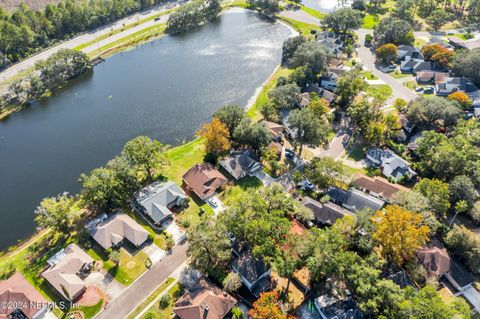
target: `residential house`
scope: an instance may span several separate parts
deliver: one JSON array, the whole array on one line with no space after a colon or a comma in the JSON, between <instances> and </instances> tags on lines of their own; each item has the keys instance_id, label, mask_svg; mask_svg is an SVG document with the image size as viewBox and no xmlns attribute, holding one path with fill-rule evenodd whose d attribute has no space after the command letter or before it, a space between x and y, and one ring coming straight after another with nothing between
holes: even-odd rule
<instances>
[{"instance_id":1,"label":"residential house","mask_svg":"<svg viewBox=\"0 0 480 319\"><path fill-rule=\"evenodd\" d=\"M397 49L397 59L400 61L404 61L413 59L424 60L424 57L420 49L410 45L399 45Z\"/></svg>"},{"instance_id":2,"label":"residential house","mask_svg":"<svg viewBox=\"0 0 480 319\"><path fill-rule=\"evenodd\" d=\"M336 204L331 202L321 203L307 196L302 199L302 204L309 209L314 213L315 221L323 225L328 226L332 226L337 220L342 218L345 216L354 216L351 212L344 208Z\"/></svg>"},{"instance_id":3,"label":"residential house","mask_svg":"<svg viewBox=\"0 0 480 319\"><path fill-rule=\"evenodd\" d=\"M310 103L310 94L307 92L299 94L299 100L300 100L299 104L300 108L302 108L307 107Z\"/></svg>"},{"instance_id":4,"label":"residential house","mask_svg":"<svg viewBox=\"0 0 480 319\"><path fill-rule=\"evenodd\" d=\"M27 281L21 273L17 272L5 280L0 280L0 304L2 305L0 308L0 318L36 319L41 318L50 310L46 299Z\"/></svg>"},{"instance_id":5,"label":"residential house","mask_svg":"<svg viewBox=\"0 0 480 319\"><path fill-rule=\"evenodd\" d=\"M442 39L444 38L438 37L431 37L428 42L427 44L431 45L432 44L438 44L442 46L447 49L453 50L454 47L451 45L447 43Z\"/></svg>"},{"instance_id":6,"label":"residential house","mask_svg":"<svg viewBox=\"0 0 480 319\"><path fill-rule=\"evenodd\" d=\"M473 285L475 280L465 267L452 259L444 246L437 240L433 240L426 246L417 251L417 257L421 264L425 267L428 276L438 279L442 285L456 296L461 296L465 298L477 313L480 313L480 294Z\"/></svg>"},{"instance_id":7,"label":"residential house","mask_svg":"<svg viewBox=\"0 0 480 319\"><path fill-rule=\"evenodd\" d=\"M357 306L355 302L351 298L347 298L342 300L327 295L323 295L315 299L314 304L322 319L364 319L363 315Z\"/></svg>"},{"instance_id":8,"label":"residential house","mask_svg":"<svg viewBox=\"0 0 480 319\"><path fill-rule=\"evenodd\" d=\"M183 176L183 183L187 190L192 192L196 195L202 200L206 200L210 197L214 196L217 190L228 182L228 179L215 168L212 164L208 163L204 163L200 164L197 164L188 170Z\"/></svg>"},{"instance_id":9,"label":"residential house","mask_svg":"<svg viewBox=\"0 0 480 319\"><path fill-rule=\"evenodd\" d=\"M260 259L254 258L249 248L245 245L236 241L233 245L232 249L233 253L233 259L232 268L240 277L243 284L250 292L253 296L258 297L261 293L271 289L271 283L270 279L271 271L267 264Z\"/></svg>"},{"instance_id":10,"label":"residential house","mask_svg":"<svg viewBox=\"0 0 480 319\"><path fill-rule=\"evenodd\" d=\"M339 69L343 68L344 63L343 60L334 58L330 58L328 62L329 68L332 68Z\"/></svg>"},{"instance_id":11,"label":"residential house","mask_svg":"<svg viewBox=\"0 0 480 319\"><path fill-rule=\"evenodd\" d=\"M384 201L371 195L365 193L357 189L352 188L348 190L345 190L334 187L330 187L326 192L326 195L329 195L332 202L345 208L353 212L365 209L369 209L375 211L382 209L385 204Z\"/></svg>"},{"instance_id":12,"label":"residential house","mask_svg":"<svg viewBox=\"0 0 480 319\"><path fill-rule=\"evenodd\" d=\"M400 69L402 73L410 73L417 74L418 72L431 71L437 70L437 67L435 63L430 61L426 61L418 59L409 59L411 60L402 61L400 65Z\"/></svg>"},{"instance_id":13,"label":"residential house","mask_svg":"<svg viewBox=\"0 0 480 319\"><path fill-rule=\"evenodd\" d=\"M390 150L386 150L378 148L372 148L366 151L366 158L375 166L382 168L382 174L388 178L394 181L398 181L405 178L410 179L417 174L409 167L409 163L405 160Z\"/></svg>"},{"instance_id":14,"label":"residential house","mask_svg":"<svg viewBox=\"0 0 480 319\"><path fill-rule=\"evenodd\" d=\"M129 216L125 214L115 214L106 220L94 226L90 230L90 234L97 243L105 249L110 249L108 248L119 246L125 239L136 247L140 246L148 239L149 233L133 219Z\"/></svg>"},{"instance_id":15,"label":"residential house","mask_svg":"<svg viewBox=\"0 0 480 319\"><path fill-rule=\"evenodd\" d=\"M474 38L466 40L463 40L455 36L452 36L448 38L449 43L454 47L458 49L465 49L472 50L478 48L480 48L480 39L478 38Z\"/></svg>"},{"instance_id":16,"label":"residential house","mask_svg":"<svg viewBox=\"0 0 480 319\"><path fill-rule=\"evenodd\" d=\"M440 96L445 96L455 92L460 92L469 93L477 91L478 89L473 83L472 81L467 78L463 77L448 77L442 82L437 82L435 86L435 93Z\"/></svg>"},{"instance_id":17,"label":"residential house","mask_svg":"<svg viewBox=\"0 0 480 319\"><path fill-rule=\"evenodd\" d=\"M337 85L336 83L338 78L339 78L339 74L335 72L328 72L328 73L320 78L320 87L328 90L333 91L336 89Z\"/></svg>"},{"instance_id":18,"label":"residential house","mask_svg":"<svg viewBox=\"0 0 480 319\"><path fill-rule=\"evenodd\" d=\"M184 293L175 303L173 310L177 318L184 319L222 319L226 317L237 302L236 299L231 296L203 278L202 278L198 286Z\"/></svg>"},{"instance_id":19,"label":"residential house","mask_svg":"<svg viewBox=\"0 0 480 319\"><path fill-rule=\"evenodd\" d=\"M370 177L366 175L360 174L356 174L353 179L352 182L353 185L358 188L362 191L388 202L392 202L395 198L398 193L405 193L410 192L410 189L401 185L391 183L386 179L378 176Z\"/></svg>"},{"instance_id":20,"label":"residential house","mask_svg":"<svg viewBox=\"0 0 480 319\"><path fill-rule=\"evenodd\" d=\"M416 80L418 84L434 84L438 82L444 82L447 77L448 77L448 73L439 71L431 70L433 71L421 71L416 73Z\"/></svg>"},{"instance_id":21,"label":"residential house","mask_svg":"<svg viewBox=\"0 0 480 319\"><path fill-rule=\"evenodd\" d=\"M316 93L319 98L322 98L326 100L331 104L335 102L337 98L337 95L325 89L319 87L318 85L314 84L307 84L306 91L307 92L312 92Z\"/></svg>"},{"instance_id":22,"label":"residential house","mask_svg":"<svg viewBox=\"0 0 480 319\"><path fill-rule=\"evenodd\" d=\"M282 137L285 129L286 128L282 125L277 123L264 120L262 123L267 129L274 137Z\"/></svg>"},{"instance_id":23,"label":"residential house","mask_svg":"<svg viewBox=\"0 0 480 319\"><path fill-rule=\"evenodd\" d=\"M175 182L164 182L166 183L156 182L140 190L135 196L133 204L134 208L139 212L147 216L157 225L159 225L173 218L173 214L171 210L175 208L182 208L186 206L188 201L187 197L181 188Z\"/></svg>"},{"instance_id":24,"label":"residential house","mask_svg":"<svg viewBox=\"0 0 480 319\"><path fill-rule=\"evenodd\" d=\"M254 152L250 150L246 150L241 153L232 155L225 158L220 161L220 165L232 176L237 180L239 180L245 177L250 176L262 168L258 158Z\"/></svg>"},{"instance_id":25,"label":"residential house","mask_svg":"<svg viewBox=\"0 0 480 319\"><path fill-rule=\"evenodd\" d=\"M323 46L329 54L333 56L338 58L343 50L343 41L341 41L340 37L335 34L334 32L324 31L316 34L315 38L317 42Z\"/></svg>"},{"instance_id":26,"label":"residential house","mask_svg":"<svg viewBox=\"0 0 480 319\"><path fill-rule=\"evenodd\" d=\"M413 152L417 150L419 145L418 146L419 142L423 136L423 134L422 132L418 132L412 136L411 137L408 144L407 145L407 149L411 152Z\"/></svg>"},{"instance_id":27,"label":"residential house","mask_svg":"<svg viewBox=\"0 0 480 319\"><path fill-rule=\"evenodd\" d=\"M60 251L46 262L51 266L42 273L42 277L62 296L67 300L73 301L82 295L86 288L86 284L83 280L94 264L94 260L76 244L71 244Z\"/></svg>"}]
</instances>

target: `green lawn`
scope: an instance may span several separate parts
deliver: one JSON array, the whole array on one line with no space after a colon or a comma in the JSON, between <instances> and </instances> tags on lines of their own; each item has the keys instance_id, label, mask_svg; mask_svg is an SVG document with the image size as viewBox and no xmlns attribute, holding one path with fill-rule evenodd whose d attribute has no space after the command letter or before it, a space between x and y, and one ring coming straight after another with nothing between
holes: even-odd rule
<instances>
[{"instance_id":1,"label":"green lawn","mask_svg":"<svg viewBox=\"0 0 480 319\"><path fill-rule=\"evenodd\" d=\"M301 10L306 12L312 16L317 18L321 20L325 17L325 14L311 8L307 7L303 5L301 6Z\"/></svg>"},{"instance_id":2,"label":"green lawn","mask_svg":"<svg viewBox=\"0 0 480 319\"><path fill-rule=\"evenodd\" d=\"M427 41L421 38L416 38L414 44L414 46L418 48L422 48L426 43L427 45Z\"/></svg>"},{"instance_id":3,"label":"green lawn","mask_svg":"<svg viewBox=\"0 0 480 319\"><path fill-rule=\"evenodd\" d=\"M83 306L75 309L71 309L73 310L69 312L69 314L73 313L77 311L81 311L83 314L85 319L90 319L94 317L102 308L104 300L102 298L96 305L90 306Z\"/></svg>"},{"instance_id":4,"label":"green lawn","mask_svg":"<svg viewBox=\"0 0 480 319\"><path fill-rule=\"evenodd\" d=\"M387 73L391 76L396 79L404 78L408 77L412 77L413 80L413 76L412 74L402 73L401 71L397 70L393 71L395 72Z\"/></svg>"},{"instance_id":5,"label":"green lawn","mask_svg":"<svg viewBox=\"0 0 480 319\"><path fill-rule=\"evenodd\" d=\"M373 95L381 97L386 99L390 97L393 93L393 91L389 85L385 84L376 84L374 85L369 85L367 89L367 94L371 96Z\"/></svg>"},{"instance_id":6,"label":"green lawn","mask_svg":"<svg viewBox=\"0 0 480 319\"><path fill-rule=\"evenodd\" d=\"M127 319L133 319L146 307L158 296L176 279L169 277L166 281L144 300L134 311L130 313Z\"/></svg>"},{"instance_id":7,"label":"green lawn","mask_svg":"<svg viewBox=\"0 0 480 319\"><path fill-rule=\"evenodd\" d=\"M153 240L154 244L164 250L168 250L167 243L167 238L171 236L170 235L164 231L158 231L152 228L145 220L145 219L140 216L135 212L131 210L127 209L127 213L138 223L149 232L149 233L153 238Z\"/></svg>"},{"instance_id":8,"label":"green lawn","mask_svg":"<svg viewBox=\"0 0 480 319\"><path fill-rule=\"evenodd\" d=\"M247 177L237 182L234 186L227 187L227 189L219 195L220 200L227 206L229 206L238 201L244 194L253 192L262 186L262 182L255 177Z\"/></svg>"},{"instance_id":9,"label":"green lawn","mask_svg":"<svg viewBox=\"0 0 480 319\"><path fill-rule=\"evenodd\" d=\"M166 319L173 318L172 314L173 310L173 306L175 302L181 295L182 291L180 286L181 285L177 283L167 292L170 297L170 301L168 306L164 308L159 307L161 306L157 303L150 308L146 313L143 318L156 319Z\"/></svg>"},{"instance_id":10,"label":"green lawn","mask_svg":"<svg viewBox=\"0 0 480 319\"><path fill-rule=\"evenodd\" d=\"M310 37L312 36L312 31L316 31L320 30L319 26L302 22L288 18L284 17L277 16L277 19L283 21L292 27L301 34L305 36Z\"/></svg>"},{"instance_id":11,"label":"green lawn","mask_svg":"<svg viewBox=\"0 0 480 319\"><path fill-rule=\"evenodd\" d=\"M373 72L367 71L363 71L362 74L364 75L365 79L370 80L376 80L379 78L372 73Z\"/></svg>"}]
</instances>

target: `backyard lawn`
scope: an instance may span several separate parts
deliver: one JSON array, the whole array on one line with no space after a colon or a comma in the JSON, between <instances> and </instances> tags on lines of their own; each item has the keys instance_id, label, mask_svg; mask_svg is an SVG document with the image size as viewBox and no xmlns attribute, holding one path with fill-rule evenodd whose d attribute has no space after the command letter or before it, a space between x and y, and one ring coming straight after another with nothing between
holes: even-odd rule
<instances>
[{"instance_id":1,"label":"backyard lawn","mask_svg":"<svg viewBox=\"0 0 480 319\"><path fill-rule=\"evenodd\" d=\"M102 308L104 300L102 298L96 305L90 306L83 306L78 308L72 309L72 310L68 312L67 317L69 314L73 314L73 313L78 311L82 312L85 319L89 319L94 317Z\"/></svg>"},{"instance_id":2,"label":"backyard lawn","mask_svg":"<svg viewBox=\"0 0 480 319\"><path fill-rule=\"evenodd\" d=\"M363 21L362 28L369 29L373 29L373 28L380 20L380 18L378 16L370 14L367 14L363 19Z\"/></svg>"},{"instance_id":3,"label":"backyard lawn","mask_svg":"<svg viewBox=\"0 0 480 319\"><path fill-rule=\"evenodd\" d=\"M369 85L367 89L367 93L370 95L377 96L381 97L385 99L389 98L393 93L393 91L389 85L385 84L376 84L374 85Z\"/></svg>"},{"instance_id":4,"label":"backyard lawn","mask_svg":"<svg viewBox=\"0 0 480 319\"><path fill-rule=\"evenodd\" d=\"M244 194L253 192L255 190L261 187L262 185L261 181L255 177L247 177L237 182L234 186L228 186L224 192L219 195L220 200L227 206L229 206L238 201Z\"/></svg>"}]
</instances>

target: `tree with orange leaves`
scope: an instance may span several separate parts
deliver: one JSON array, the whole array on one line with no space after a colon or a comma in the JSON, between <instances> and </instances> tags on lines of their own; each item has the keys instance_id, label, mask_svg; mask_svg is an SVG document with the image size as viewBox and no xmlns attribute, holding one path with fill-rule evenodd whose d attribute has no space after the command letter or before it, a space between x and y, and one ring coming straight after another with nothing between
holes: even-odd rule
<instances>
[{"instance_id":1,"label":"tree with orange leaves","mask_svg":"<svg viewBox=\"0 0 480 319\"><path fill-rule=\"evenodd\" d=\"M262 293L257 301L253 304L253 308L249 312L249 316L253 319L293 319L293 317L286 315L282 310L280 306L279 299L279 292L277 291L268 292Z\"/></svg>"},{"instance_id":2,"label":"tree with orange leaves","mask_svg":"<svg viewBox=\"0 0 480 319\"><path fill-rule=\"evenodd\" d=\"M454 92L447 96L448 100L453 100L458 102L463 109L466 109L472 105L472 101L467 94L466 94L462 92Z\"/></svg>"},{"instance_id":3,"label":"tree with orange leaves","mask_svg":"<svg viewBox=\"0 0 480 319\"><path fill-rule=\"evenodd\" d=\"M390 205L383 211L377 211L372 218L375 226L375 230L372 237L377 241L382 255L386 258L395 262L400 266L407 260L413 257L416 251L427 242L430 229L424 223L423 218L420 214L409 211L397 205Z\"/></svg>"},{"instance_id":4,"label":"tree with orange leaves","mask_svg":"<svg viewBox=\"0 0 480 319\"><path fill-rule=\"evenodd\" d=\"M210 123L203 124L201 128L197 132L197 136L201 137L205 139L205 143L206 151L215 155L218 155L223 152L228 150L230 147L230 143L229 139L230 135L227 127L215 116Z\"/></svg>"}]
</instances>

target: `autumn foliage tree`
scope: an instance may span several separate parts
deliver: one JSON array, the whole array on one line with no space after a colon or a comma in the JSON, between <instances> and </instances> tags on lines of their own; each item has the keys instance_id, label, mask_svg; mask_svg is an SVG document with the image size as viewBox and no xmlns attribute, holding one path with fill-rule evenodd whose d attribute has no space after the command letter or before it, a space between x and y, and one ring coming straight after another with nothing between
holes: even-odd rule
<instances>
[{"instance_id":1,"label":"autumn foliage tree","mask_svg":"<svg viewBox=\"0 0 480 319\"><path fill-rule=\"evenodd\" d=\"M206 151L211 154L218 155L223 152L228 150L230 147L230 143L229 139L230 135L227 126L223 123L215 116L210 123L204 123L201 127L197 132L198 136L205 139L205 143Z\"/></svg>"},{"instance_id":2,"label":"autumn foliage tree","mask_svg":"<svg viewBox=\"0 0 480 319\"><path fill-rule=\"evenodd\" d=\"M466 94L462 92L454 92L447 96L447 98L450 100L457 101L463 109L466 109L472 105L472 101L467 94Z\"/></svg>"},{"instance_id":3,"label":"autumn foliage tree","mask_svg":"<svg viewBox=\"0 0 480 319\"><path fill-rule=\"evenodd\" d=\"M262 293L257 301L253 304L253 308L249 312L249 316L253 319L293 319L292 317L285 314L282 310L280 306L279 299L279 292L277 291L268 292Z\"/></svg>"},{"instance_id":4,"label":"autumn foliage tree","mask_svg":"<svg viewBox=\"0 0 480 319\"><path fill-rule=\"evenodd\" d=\"M386 206L385 211L377 211L373 218L375 226L375 230L372 237L376 240L381 252L384 257L401 265L407 260L413 257L414 253L427 242L430 230L428 226L424 225L422 215L407 210L397 205Z\"/></svg>"},{"instance_id":5,"label":"autumn foliage tree","mask_svg":"<svg viewBox=\"0 0 480 319\"><path fill-rule=\"evenodd\" d=\"M375 50L375 52L377 59L381 61L384 64L389 64L397 55L397 48L396 44L388 43L381 46Z\"/></svg>"},{"instance_id":6,"label":"autumn foliage tree","mask_svg":"<svg viewBox=\"0 0 480 319\"><path fill-rule=\"evenodd\" d=\"M452 61L453 60L454 52L446 48L439 44L430 44L432 45L427 45L422 48L422 53L424 56L425 60L429 61L433 61L436 62L443 67L448 67Z\"/></svg>"}]
</instances>

